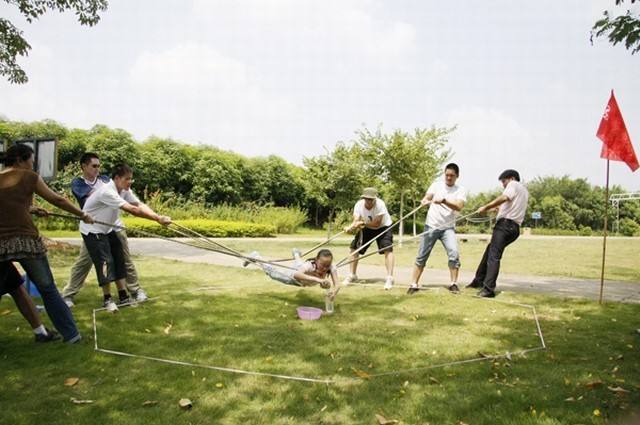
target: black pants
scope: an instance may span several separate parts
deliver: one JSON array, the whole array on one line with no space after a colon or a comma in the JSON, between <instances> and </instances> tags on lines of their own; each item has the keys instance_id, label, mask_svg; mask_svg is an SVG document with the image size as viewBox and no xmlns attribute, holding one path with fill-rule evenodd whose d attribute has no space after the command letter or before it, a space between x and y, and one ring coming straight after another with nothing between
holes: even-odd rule
<instances>
[{"instance_id":1,"label":"black pants","mask_svg":"<svg viewBox=\"0 0 640 425\"><path fill-rule=\"evenodd\" d=\"M478 267L473 281L476 285L481 286L493 292L496 287L496 283L500 267L500 263L504 249L518 238L520 233L520 227L515 221L502 218L497 221L494 227L491 240L486 248L481 261Z\"/></svg>"},{"instance_id":2,"label":"black pants","mask_svg":"<svg viewBox=\"0 0 640 425\"><path fill-rule=\"evenodd\" d=\"M126 278L126 271L122 244L114 231L107 234L98 234L90 233L87 235L82 235L85 244L96 270L97 278L99 286L103 286L120 279Z\"/></svg>"},{"instance_id":3,"label":"black pants","mask_svg":"<svg viewBox=\"0 0 640 425\"><path fill-rule=\"evenodd\" d=\"M11 261L4 261L0 263L0 297L4 294L14 292L20 285L24 284L22 278L14 265Z\"/></svg>"}]
</instances>

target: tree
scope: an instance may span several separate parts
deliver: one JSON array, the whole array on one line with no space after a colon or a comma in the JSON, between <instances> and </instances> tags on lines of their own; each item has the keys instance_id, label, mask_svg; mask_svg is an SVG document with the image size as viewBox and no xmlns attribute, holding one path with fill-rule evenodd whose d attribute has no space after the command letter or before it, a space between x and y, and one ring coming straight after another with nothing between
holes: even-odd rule
<instances>
[{"instance_id":1,"label":"tree","mask_svg":"<svg viewBox=\"0 0 640 425\"><path fill-rule=\"evenodd\" d=\"M405 195L409 195L413 200L414 206L417 198L421 197L432 180L439 174L444 163L450 156L450 150L445 148L449 135L455 128L433 128L427 129L417 128L411 133L400 130L396 130L389 134L383 134L380 127L373 133L366 129L357 132L359 137L358 144L362 147L366 160L369 175L379 177L387 187L388 198L399 198L400 217L404 216ZM402 239L404 222L400 222L400 242Z\"/></svg>"},{"instance_id":2,"label":"tree","mask_svg":"<svg viewBox=\"0 0 640 425\"><path fill-rule=\"evenodd\" d=\"M72 9L81 25L92 26L97 24L100 18L99 12L106 10L108 5L108 0L3 0L7 3L16 6L27 22L31 23L50 10L61 12ZM14 26L9 20L0 17L0 75L6 76L10 83L23 84L27 82L28 78L25 72L16 62L17 56L27 56L31 47L23 36L23 32Z\"/></svg>"},{"instance_id":3,"label":"tree","mask_svg":"<svg viewBox=\"0 0 640 425\"><path fill-rule=\"evenodd\" d=\"M325 207L329 209L328 217L329 223L333 220L337 210L351 211L350 210L365 184L365 168L363 154L360 146L338 143L333 151L326 154L310 158L304 158L303 162L307 172L304 184L308 199L316 203L316 216L318 211L319 207Z\"/></svg>"},{"instance_id":4,"label":"tree","mask_svg":"<svg viewBox=\"0 0 640 425\"><path fill-rule=\"evenodd\" d=\"M625 14L614 17L607 11L603 12L603 18L597 21L592 28L591 35L591 40L593 44L593 37L599 37L606 36L613 45L623 42L627 50L631 50L631 55L640 51L640 15L632 13L629 9ZM616 0L615 2L619 7L625 0ZM631 3L635 3L636 0L630 0Z\"/></svg>"}]
</instances>

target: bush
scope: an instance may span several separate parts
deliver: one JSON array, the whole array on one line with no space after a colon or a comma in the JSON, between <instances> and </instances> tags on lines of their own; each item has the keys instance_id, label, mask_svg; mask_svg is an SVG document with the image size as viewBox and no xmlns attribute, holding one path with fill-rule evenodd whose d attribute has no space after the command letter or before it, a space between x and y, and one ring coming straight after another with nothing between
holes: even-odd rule
<instances>
[{"instance_id":1,"label":"bush","mask_svg":"<svg viewBox=\"0 0 640 425\"><path fill-rule=\"evenodd\" d=\"M146 203L156 211L177 220L188 219L207 219L220 221L245 222L262 224L274 226L277 233L294 233L307 219L305 211L299 208L291 207L277 207L269 205L263 206L252 203L247 203L239 206L224 204L212 206L207 205L203 202L191 201L185 201L169 195L156 192L146 196Z\"/></svg>"},{"instance_id":2,"label":"bush","mask_svg":"<svg viewBox=\"0 0 640 425\"><path fill-rule=\"evenodd\" d=\"M593 236L602 235L602 232L593 230L587 227L588 228L582 228L579 230L555 229L543 228L531 228L531 235L538 235L561 236Z\"/></svg>"},{"instance_id":3,"label":"bush","mask_svg":"<svg viewBox=\"0 0 640 425\"><path fill-rule=\"evenodd\" d=\"M586 226L580 226L579 233L579 235L584 236L591 236L593 233L593 231L590 227Z\"/></svg>"},{"instance_id":4,"label":"bush","mask_svg":"<svg viewBox=\"0 0 640 425\"><path fill-rule=\"evenodd\" d=\"M273 237L276 231L275 226L253 223L222 221L203 219L190 219L188 220L175 220L176 223L208 237ZM182 236L170 229L150 220L134 217L127 217L123 220L128 232L135 236L136 230L138 230L155 234L167 237L179 237Z\"/></svg>"},{"instance_id":5,"label":"bush","mask_svg":"<svg viewBox=\"0 0 640 425\"><path fill-rule=\"evenodd\" d=\"M620 220L619 227L619 233L625 236L633 236L640 235L640 225L632 219L628 218L624 218Z\"/></svg>"}]
</instances>

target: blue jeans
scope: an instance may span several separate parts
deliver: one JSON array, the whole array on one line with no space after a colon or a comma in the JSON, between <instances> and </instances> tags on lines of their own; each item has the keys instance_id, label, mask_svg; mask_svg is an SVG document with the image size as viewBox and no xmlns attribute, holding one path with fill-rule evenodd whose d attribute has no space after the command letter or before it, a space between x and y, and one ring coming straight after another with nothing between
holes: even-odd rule
<instances>
[{"instance_id":1,"label":"blue jeans","mask_svg":"<svg viewBox=\"0 0 640 425\"><path fill-rule=\"evenodd\" d=\"M451 269L460 269L459 253L456 236L454 228L441 229L437 229L426 226L425 231L427 232L422 237L415 263L416 267L424 268L436 241L440 240L447 253L448 261L448 267Z\"/></svg>"},{"instance_id":2,"label":"blue jeans","mask_svg":"<svg viewBox=\"0 0 640 425\"><path fill-rule=\"evenodd\" d=\"M62 298L55 284L49 265L47 255L43 255L35 258L29 258L17 260L26 272L30 279L36 286L41 295L47 313L54 326L63 337L65 341L75 338L79 333L71 311Z\"/></svg>"}]
</instances>

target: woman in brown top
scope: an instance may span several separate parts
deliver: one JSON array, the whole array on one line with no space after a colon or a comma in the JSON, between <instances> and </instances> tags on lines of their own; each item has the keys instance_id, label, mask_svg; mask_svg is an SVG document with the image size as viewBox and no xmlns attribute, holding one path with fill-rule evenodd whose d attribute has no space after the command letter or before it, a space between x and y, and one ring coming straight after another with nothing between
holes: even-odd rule
<instances>
[{"instance_id":1,"label":"woman in brown top","mask_svg":"<svg viewBox=\"0 0 640 425\"><path fill-rule=\"evenodd\" d=\"M7 274L2 272L13 266L12 261L18 261L40 293L48 315L55 327L62 335L65 342L74 343L82 339L70 310L64 302L57 289L51 272L46 254L46 248L31 218L32 201L34 192L50 203L81 218L90 224L93 220L65 198L50 189L38 174L33 172L34 152L28 145L17 144L8 149L3 160L7 168L0 172L0 199L2 200L0 210L0 277L6 278ZM1 288L7 282L0 282Z\"/></svg>"}]
</instances>

